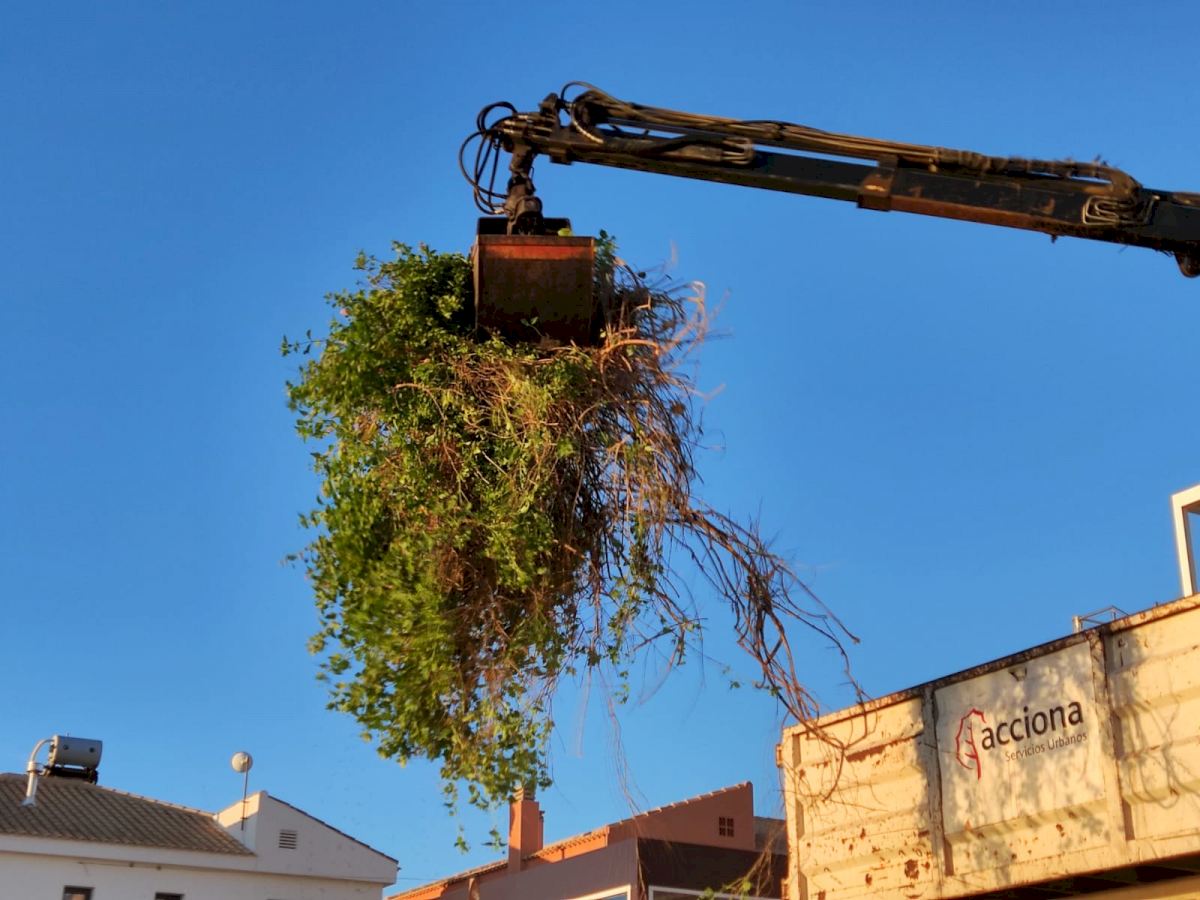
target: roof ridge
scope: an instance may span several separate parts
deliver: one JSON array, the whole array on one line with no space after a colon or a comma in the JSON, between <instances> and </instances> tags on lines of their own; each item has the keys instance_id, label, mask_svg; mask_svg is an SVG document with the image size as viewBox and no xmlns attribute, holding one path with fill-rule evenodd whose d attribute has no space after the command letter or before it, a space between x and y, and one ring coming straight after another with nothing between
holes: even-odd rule
<instances>
[{"instance_id":1,"label":"roof ridge","mask_svg":"<svg viewBox=\"0 0 1200 900\"><path fill-rule=\"evenodd\" d=\"M544 854L548 854L560 848L581 843L606 833L615 825L621 823L611 823L583 832L568 836L544 845L536 851L528 854L523 858L537 857Z\"/></svg>"},{"instance_id":2,"label":"roof ridge","mask_svg":"<svg viewBox=\"0 0 1200 900\"><path fill-rule=\"evenodd\" d=\"M685 806L689 804L712 798L733 791L753 785L750 781L743 781L738 783L696 795L636 813L628 818L612 823L606 827L614 827L650 815Z\"/></svg>"},{"instance_id":3,"label":"roof ridge","mask_svg":"<svg viewBox=\"0 0 1200 900\"><path fill-rule=\"evenodd\" d=\"M706 792L636 813L629 817L547 843L526 857L535 857L561 847L579 843L629 823L717 796L752 785L748 780Z\"/></svg>"},{"instance_id":4,"label":"roof ridge","mask_svg":"<svg viewBox=\"0 0 1200 900\"><path fill-rule=\"evenodd\" d=\"M462 881L480 875L507 867L507 861L502 859L494 862L482 864L446 877L427 882L420 885L387 895L385 900L390 900L424 892L436 887L446 887L453 883Z\"/></svg>"}]
</instances>

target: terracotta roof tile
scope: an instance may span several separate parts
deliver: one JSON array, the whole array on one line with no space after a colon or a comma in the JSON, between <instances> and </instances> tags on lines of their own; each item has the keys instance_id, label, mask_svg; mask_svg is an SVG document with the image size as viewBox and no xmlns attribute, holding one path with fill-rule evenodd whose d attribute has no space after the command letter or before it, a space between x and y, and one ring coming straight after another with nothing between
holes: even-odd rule
<instances>
[{"instance_id":1,"label":"terracotta roof tile","mask_svg":"<svg viewBox=\"0 0 1200 900\"><path fill-rule=\"evenodd\" d=\"M606 827L614 830L622 826L634 823L641 819L684 807L722 795L747 789L753 787L749 781L744 781L733 785L711 791L640 812L629 818L621 820Z\"/></svg>"},{"instance_id":2,"label":"terracotta roof tile","mask_svg":"<svg viewBox=\"0 0 1200 900\"><path fill-rule=\"evenodd\" d=\"M26 785L26 775L0 774L0 834L15 835L239 855L254 855L219 825L211 814L67 778L42 776L39 780L36 806L22 807Z\"/></svg>"},{"instance_id":3,"label":"terracotta roof tile","mask_svg":"<svg viewBox=\"0 0 1200 900\"><path fill-rule=\"evenodd\" d=\"M730 792L745 790L751 786L750 782L741 782L734 785L719 789L637 813L632 817L556 841L525 857L525 859L541 859L554 862L554 856L566 857L568 848L598 840L607 840L609 835L628 826L635 825L641 820ZM448 886L507 868L507 861L501 860L496 862L482 865L424 885L389 895L385 900L412 900L423 896L438 897ZM785 827L783 820L762 819L762 823L773 822ZM758 817L756 817L756 833L759 827Z\"/></svg>"}]
</instances>

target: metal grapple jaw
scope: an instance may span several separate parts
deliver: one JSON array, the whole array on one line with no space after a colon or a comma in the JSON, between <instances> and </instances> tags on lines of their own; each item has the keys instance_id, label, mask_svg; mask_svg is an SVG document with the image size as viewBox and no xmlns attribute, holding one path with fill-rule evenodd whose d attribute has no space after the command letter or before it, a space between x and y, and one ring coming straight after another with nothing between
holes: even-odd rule
<instances>
[{"instance_id":1,"label":"metal grapple jaw","mask_svg":"<svg viewBox=\"0 0 1200 900\"><path fill-rule=\"evenodd\" d=\"M476 326L510 340L538 344L561 344L594 345L600 338L600 324L594 290L595 239L571 235L569 219L542 218L537 204L542 233L517 233L509 229L513 220L507 217L481 217L471 255L472 260Z\"/></svg>"}]
</instances>

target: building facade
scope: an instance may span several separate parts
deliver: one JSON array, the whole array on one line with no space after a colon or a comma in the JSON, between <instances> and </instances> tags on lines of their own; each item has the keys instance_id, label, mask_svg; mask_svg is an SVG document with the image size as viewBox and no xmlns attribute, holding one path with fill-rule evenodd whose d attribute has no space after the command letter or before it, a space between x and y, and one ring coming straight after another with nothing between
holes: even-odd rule
<instances>
[{"instance_id":1,"label":"building facade","mask_svg":"<svg viewBox=\"0 0 1200 900\"><path fill-rule=\"evenodd\" d=\"M0 773L0 900L377 900L396 877L396 861L285 802L260 792L213 814L69 778L41 777L34 806L24 806L26 776Z\"/></svg>"},{"instance_id":2,"label":"building facade","mask_svg":"<svg viewBox=\"0 0 1200 900\"><path fill-rule=\"evenodd\" d=\"M754 816L752 785L744 783L660 808L550 844L543 844L544 823L541 810L533 797L521 796L510 806L509 858L391 896L387 900L690 900L703 895L779 898L781 881L787 868L783 841L784 821Z\"/></svg>"}]
</instances>

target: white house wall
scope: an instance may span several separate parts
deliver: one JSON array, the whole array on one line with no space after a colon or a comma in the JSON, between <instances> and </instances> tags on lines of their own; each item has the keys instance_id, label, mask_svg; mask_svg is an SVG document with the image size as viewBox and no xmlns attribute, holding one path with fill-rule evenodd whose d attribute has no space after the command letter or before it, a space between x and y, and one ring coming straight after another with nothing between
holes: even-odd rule
<instances>
[{"instance_id":1,"label":"white house wall","mask_svg":"<svg viewBox=\"0 0 1200 900\"><path fill-rule=\"evenodd\" d=\"M358 880L384 885L393 883L396 873L395 862L311 816L270 796L264 791L247 798L244 830L242 826L242 805L240 801L217 814L217 821L230 833L256 854L254 865L257 871L316 877ZM295 832L297 845L292 849L280 847L280 831Z\"/></svg>"},{"instance_id":2,"label":"white house wall","mask_svg":"<svg viewBox=\"0 0 1200 900\"><path fill-rule=\"evenodd\" d=\"M170 864L133 863L114 860L14 853L0 849L0 900L59 900L65 885L93 888L92 900L153 900L156 892L181 893L185 900L379 900L382 885L256 872L221 871Z\"/></svg>"},{"instance_id":3,"label":"white house wall","mask_svg":"<svg viewBox=\"0 0 1200 900\"><path fill-rule=\"evenodd\" d=\"M93 888L92 900L152 900L157 892L182 894L186 900L377 900L396 877L396 862L300 811L261 792L247 799L245 829L241 828L241 802L218 814L218 823L255 853L242 855L17 835L0 835L0 900L59 900L66 885ZM295 831L295 849L279 848L279 831Z\"/></svg>"}]
</instances>

